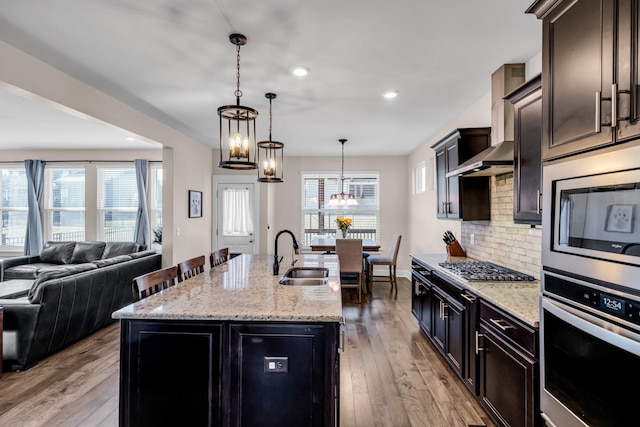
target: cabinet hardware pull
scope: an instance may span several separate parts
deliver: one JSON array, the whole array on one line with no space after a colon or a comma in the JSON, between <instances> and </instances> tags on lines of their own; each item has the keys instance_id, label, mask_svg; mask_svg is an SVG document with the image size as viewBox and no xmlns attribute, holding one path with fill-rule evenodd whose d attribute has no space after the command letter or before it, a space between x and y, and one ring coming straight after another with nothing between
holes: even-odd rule
<instances>
[{"instance_id":1,"label":"cabinet hardware pull","mask_svg":"<svg viewBox=\"0 0 640 427\"><path fill-rule=\"evenodd\" d=\"M339 342L339 346L338 350L341 352L344 352L345 348L346 323L344 318L342 318L339 325L339 334L340 338Z\"/></svg>"},{"instance_id":2,"label":"cabinet hardware pull","mask_svg":"<svg viewBox=\"0 0 640 427\"><path fill-rule=\"evenodd\" d=\"M476 298L469 295L463 293L462 295L461 293L461 297L465 299L466 301L471 302L475 302Z\"/></svg>"},{"instance_id":3,"label":"cabinet hardware pull","mask_svg":"<svg viewBox=\"0 0 640 427\"><path fill-rule=\"evenodd\" d=\"M478 355L480 351L484 351L485 349L479 347L479 338L485 336L477 331L475 331L475 354Z\"/></svg>"},{"instance_id":4,"label":"cabinet hardware pull","mask_svg":"<svg viewBox=\"0 0 640 427\"><path fill-rule=\"evenodd\" d=\"M505 331L509 329L514 329L515 327L514 326L509 324L503 319L493 319L489 318L490 322L497 326L497 327L503 331Z\"/></svg>"},{"instance_id":5,"label":"cabinet hardware pull","mask_svg":"<svg viewBox=\"0 0 640 427\"><path fill-rule=\"evenodd\" d=\"M601 91L596 91L595 94L595 101L596 99L595 108L595 133L599 133L601 130L601 99L600 101L601 95Z\"/></svg>"},{"instance_id":6,"label":"cabinet hardware pull","mask_svg":"<svg viewBox=\"0 0 640 427\"><path fill-rule=\"evenodd\" d=\"M617 84L613 83L611 87L612 94L611 95L611 126L612 128L616 128L618 119L617 118L617 103L618 99L617 94Z\"/></svg>"},{"instance_id":7,"label":"cabinet hardware pull","mask_svg":"<svg viewBox=\"0 0 640 427\"><path fill-rule=\"evenodd\" d=\"M536 193L537 193L536 200L536 213L539 214L541 213L541 198L542 194L540 190L538 189Z\"/></svg>"}]
</instances>

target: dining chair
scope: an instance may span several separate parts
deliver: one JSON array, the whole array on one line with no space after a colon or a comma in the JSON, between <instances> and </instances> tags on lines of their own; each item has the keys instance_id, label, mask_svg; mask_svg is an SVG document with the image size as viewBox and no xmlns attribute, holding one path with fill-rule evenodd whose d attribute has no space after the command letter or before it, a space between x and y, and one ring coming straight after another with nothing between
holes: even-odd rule
<instances>
[{"instance_id":1,"label":"dining chair","mask_svg":"<svg viewBox=\"0 0 640 427\"><path fill-rule=\"evenodd\" d=\"M205 260L205 256L203 255L193 258L189 259L179 263L177 266L178 270L178 283L197 275L204 272Z\"/></svg>"},{"instance_id":2,"label":"dining chair","mask_svg":"<svg viewBox=\"0 0 640 427\"><path fill-rule=\"evenodd\" d=\"M132 287L134 300L138 301L163 290L176 284L178 273L178 269L175 265L167 268L151 272L137 277L133 279Z\"/></svg>"},{"instance_id":3,"label":"dining chair","mask_svg":"<svg viewBox=\"0 0 640 427\"><path fill-rule=\"evenodd\" d=\"M396 265L401 239L401 235L395 233L390 247L388 255L371 255L367 258L368 270L368 280L367 287L370 291L372 288L373 282L388 281L391 283L391 287L397 289ZM389 270L388 275L374 275L374 269L376 265L379 266L388 266Z\"/></svg>"},{"instance_id":4,"label":"dining chair","mask_svg":"<svg viewBox=\"0 0 640 427\"><path fill-rule=\"evenodd\" d=\"M213 268L222 264L228 261L229 259L229 249L226 247L217 250L211 253L209 259L210 257L210 264L211 268Z\"/></svg>"},{"instance_id":5,"label":"dining chair","mask_svg":"<svg viewBox=\"0 0 640 427\"><path fill-rule=\"evenodd\" d=\"M361 303L362 299L363 273L362 248L362 239L336 239L336 253L338 257L340 266L340 279L342 288L356 288L358 296L358 303Z\"/></svg>"}]
</instances>

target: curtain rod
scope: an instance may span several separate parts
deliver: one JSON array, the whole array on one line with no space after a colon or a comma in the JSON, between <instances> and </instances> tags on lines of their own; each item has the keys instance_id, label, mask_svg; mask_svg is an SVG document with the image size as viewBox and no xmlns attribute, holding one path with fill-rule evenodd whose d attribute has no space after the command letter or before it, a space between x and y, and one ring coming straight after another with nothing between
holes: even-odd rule
<instances>
[{"instance_id":1,"label":"curtain rod","mask_svg":"<svg viewBox=\"0 0 640 427\"><path fill-rule=\"evenodd\" d=\"M134 163L135 160L42 160L47 163L79 163L77 162L84 163ZM14 161L0 161L0 164L11 163L23 163L25 160L18 160ZM162 163L162 161L149 160L149 163ZM43 159L34 159L37 160L41 160Z\"/></svg>"}]
</instances>

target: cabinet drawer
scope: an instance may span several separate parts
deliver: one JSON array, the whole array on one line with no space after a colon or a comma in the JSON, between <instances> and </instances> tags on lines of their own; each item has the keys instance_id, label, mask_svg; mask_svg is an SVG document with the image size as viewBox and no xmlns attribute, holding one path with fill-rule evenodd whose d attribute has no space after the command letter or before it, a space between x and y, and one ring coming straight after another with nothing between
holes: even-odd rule
<instances>
[{"instance_id":1,"label":"cabinet drawer","mask_svg":"<svg viewBox=\"0 0 640 427\"><path fill-rule=\"evenodd\" d=\"M480 301L480 319L481 323L498 335L503 337L510 342L523 350L533 357L537 354L537 330L525 324L484 300Z\"/></svg>"}]
</instances>

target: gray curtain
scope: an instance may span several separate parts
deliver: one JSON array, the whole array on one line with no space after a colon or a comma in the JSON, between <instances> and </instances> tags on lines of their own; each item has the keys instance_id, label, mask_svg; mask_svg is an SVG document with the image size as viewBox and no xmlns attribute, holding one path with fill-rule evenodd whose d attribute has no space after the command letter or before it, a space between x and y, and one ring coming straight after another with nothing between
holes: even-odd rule
<instances>
[{"instance_id":1,"label":"gray curtain","mask_svg":"<svg viewBox=\"0 0 640 427\"><path fill-rule=\"evenodd\" d=\"M24 255L37 255L41 252L43 245L43 241L42 224L40 212L40 203L42 196L44 185L44 178L45 162L38 160L25 160L25 168L27 180L28 213L27 218L27 223L24 247Z\"/></svg>"},{"instance_id":2,"label":"gray curtain","mask_svg":"<svg viewBox=\"0 0 640 427\"><path fill-rule=\"evenodd\" d=\"M150 246L150 239L149 216L147 204L148 173L149 165L149 160L137 159L135 161L137 187L138 193L138 209L136 217L136 222L134 232L134 241L139 245L143 245L149 248Z\"/></svg>"}]
</instances>

